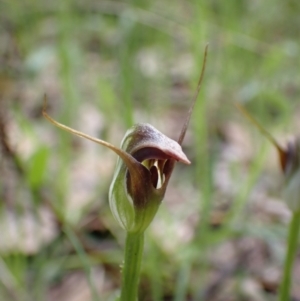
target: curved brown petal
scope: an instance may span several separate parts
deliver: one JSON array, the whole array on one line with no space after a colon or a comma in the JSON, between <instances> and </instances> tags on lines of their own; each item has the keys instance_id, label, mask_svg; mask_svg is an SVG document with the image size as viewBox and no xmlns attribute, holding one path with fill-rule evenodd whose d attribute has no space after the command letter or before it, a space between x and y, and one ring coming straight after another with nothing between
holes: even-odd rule
<instances>
[{"instance_id":1,"label":"curved brown petal","mask_svg":"<svg viewBox=\"0 0 300 301\"><path fill-rule=\"evenodd\" d=\"M187 164L191 163L183 152L181 146L175 141L169 138L160 132L155 128L151 125L146 123L140 123L133 126L125 135L125 139L122 144L122 149L133 156L137 160L141 162L148 159L156 159L161 160L172 159Z\"/></svg>"},{"instance_id":2,"label":"curved brown petal","mask_svg":"<svg viewBox=\"0 0 300 301\"><path fill-rule=\"evenodd\" d=\"M120 148L116 147L113 145L103 140L92 137L79 131L73 129L58 122L49 116L46 112L47 100L46 95L44 98L44 104L42 113L45 118L53 124L58 127L73 134L97 143L98 144L105 146L115 152L124 162L129 170L133 175L137 177L141 174L143 173L141 165L137 161L136 159L126 152Z\"/></svg>"}]
</instances>

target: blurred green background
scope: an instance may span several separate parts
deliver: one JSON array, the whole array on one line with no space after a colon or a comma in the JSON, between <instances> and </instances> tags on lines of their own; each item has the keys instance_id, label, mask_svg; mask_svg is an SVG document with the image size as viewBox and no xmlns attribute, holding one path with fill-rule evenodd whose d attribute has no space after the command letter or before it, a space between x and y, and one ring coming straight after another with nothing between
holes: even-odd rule
<instances>
[{"instance_id":1,"label":"blurred green background","mask_svg":"<svg viewBox=\"0 0 300 301\"><path fill-rule=\"evenodd\" d=\"M148 122L173 139L177 139L196 86L201 67L205 45L209 43L207 66L202 87L184 144L184 151L192 162L191 166L177 165L160 210L147 231L140 287L140 301L219 300L276 300L285 246L286 228L290 213L281 198L282 179L277 155L273 147L234 107L234 102L240 102L267 128L282 145L299 133L300 57L299 31L300 25L300 3L296 1L265 0L191 1L94 1L0 0L0 265L0 300L34 301L62 301L114 300L118 292L125 234L112 217L108 204L108 190L117 156L105 148L63 132L42 118L41 113L44 93L48 98L48 113L57 120L76 129L118 145L127 129L136 122ZM293 287L294 300L300 300L300 261L296 260Z\"/></svg>"}]
</instances>

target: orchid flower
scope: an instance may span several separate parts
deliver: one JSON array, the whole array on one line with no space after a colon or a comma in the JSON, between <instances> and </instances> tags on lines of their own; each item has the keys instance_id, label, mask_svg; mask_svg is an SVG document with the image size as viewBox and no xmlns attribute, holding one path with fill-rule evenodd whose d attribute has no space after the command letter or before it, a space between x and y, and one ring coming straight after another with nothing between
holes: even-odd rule
<instances>
[{"instance_id":1,"label":"orchid flower","mask_svg":"<svg viewBox=\"0 0 300 301\"><path fill-rule=\"evenodd\" d=\"M168 183L176 162L181 162L186 164L190 164L190 162L184 153L181 147L200 88L204 73L207 54L207 47L206 47L202 69L195 94L191 105L177 141L170 139L155 128L151 124L142 123L136 124L126 132L119 148L103 140L95 138L66 126L56 121L46 113L46 108L47 102L45 97L44 101L43 116L54 125L64 130L81 137L93 141L110 149L118 155L118 159L109 192L109 202L111 210L115 218L119 223L127 232L124 261L122 286L120 300L123 301L136 301L137 291L143 246L144 233L154 217L164 197Z\"/></svg>"},{"instance_id":2,"label":"orchid flower","mask_svg":"<svg viewBox=\"0 0 300 301\"><path fill-rule=\"evenodd\" d=\"M292 217L290 221L288 236L288 244L286 252L283 275L279 292L279 301L286 301L291 300L290 294L292 278L292 270L297 250L300 225L300 137L296 138L293 142L288 143L286 147L282 147L258 121L253 117L240 105L236 104L237 108L259 129L262 133L275 147L278 153L280 165L283 173L284 180L283 197L292 213Z\"/></svg>"},{"instance_id":3,"label":"orchid flower","mask_svg":"<svg viewBox=\"0 0 300 301\"><path fill-rule=\"evenodd\" d=\"M173 140L164 135L150 124L140 123L135 125L127 131L121 143L121 147L119 148L103 140L95 138L66 126L56 121L46 113L47 100L45 95L44 101L43 116L53 124L58 127L64 130L102 145L114 151L119 157L116 166L112 182L110 186L109 199L110 207L114 216L121 226L128 232L143 232L147 228L154 217L165 194L167 186L173 170L175 162L179 161L186 164L190 164L190 162L184 153L181 147L200 88L204 72L205 65L204 61L195 96L192 103L181 131L178 141Z\"/></svg>"}]
</instances>

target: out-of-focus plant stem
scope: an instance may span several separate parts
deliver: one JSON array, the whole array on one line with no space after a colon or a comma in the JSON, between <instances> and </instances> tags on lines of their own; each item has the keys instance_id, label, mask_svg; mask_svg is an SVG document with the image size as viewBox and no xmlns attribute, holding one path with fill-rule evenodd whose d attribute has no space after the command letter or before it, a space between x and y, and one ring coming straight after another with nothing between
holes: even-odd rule
<instances>
[{"instance_id":1,"label":"out-of-focus plant stem","mask_svg":"<svg viewBox=\"0 0 300 301\"><path fill-rule=\"evenodd\" d=\"M288 245L284 266L284 272L281 284L279 295L279 301L287 301L291 300L290 295L292 272L293 265L297 249L297 245L300 226L300 211L295 211L297 212L293 212L291 221L290 222L288 237Z\"/></svg>"}]
</instances>

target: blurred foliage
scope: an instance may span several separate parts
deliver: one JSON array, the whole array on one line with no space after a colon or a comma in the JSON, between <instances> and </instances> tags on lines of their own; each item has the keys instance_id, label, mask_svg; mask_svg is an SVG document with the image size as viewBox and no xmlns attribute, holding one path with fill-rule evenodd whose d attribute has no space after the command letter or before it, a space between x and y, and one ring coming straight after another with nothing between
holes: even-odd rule
<instances>
[{"instance_id":1,"label":"blurred foliage","mask_svg":"<svg viewBox=\"0 0 300 301\"><path fill-rule=\"evenodd\" d=\"M242 1L238 0L220 1L91 1L0 0L0 244L0 300L114 300L119 288L124 233L113 219L108 207L107 195L116 157L106 149L63 133L41 118L42 99L45 92L49 100L49 114L59 121L94 136L98 136L118 146L127 128L135 122L148 122L176 140L194 90L201 66L205 44L210 43L205 79L183 148L193 163L188 167L178 165L164 202L147 235L140 300L274 300L281 269L286 231L285 227L289 214L281 200L279 164L275 153L260 134L234 109L233 102L240 102L283 144L288 136L298 134L300 65L299 52L300 3L296 1ZM295 276L295 283L300 280L299 271ZM293 294L300 298L296 285ZM272 277L264 275L270 270Z\"/></svg>"}]
</instances>

